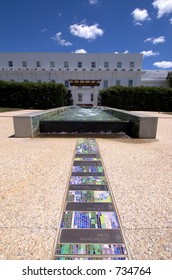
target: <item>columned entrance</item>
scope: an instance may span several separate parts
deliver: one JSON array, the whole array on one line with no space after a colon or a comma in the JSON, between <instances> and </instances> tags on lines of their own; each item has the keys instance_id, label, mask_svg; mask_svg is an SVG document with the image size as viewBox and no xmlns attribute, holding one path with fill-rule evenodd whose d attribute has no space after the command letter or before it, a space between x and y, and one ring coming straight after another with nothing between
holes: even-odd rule
<instances>
[{"instance_id":1,"label":"columned entrance","mask_svg":"<svg viewBox=\"0 0 172 280\"><path fill-rule=\"evenodd\" d=\"M71 79L70 78L69 83L72 88L72 94L74 102L74 105L89 106L96 106L97 104L98 88L100 84L101 80L89 79Z\"/></svg>"}]
</instances>

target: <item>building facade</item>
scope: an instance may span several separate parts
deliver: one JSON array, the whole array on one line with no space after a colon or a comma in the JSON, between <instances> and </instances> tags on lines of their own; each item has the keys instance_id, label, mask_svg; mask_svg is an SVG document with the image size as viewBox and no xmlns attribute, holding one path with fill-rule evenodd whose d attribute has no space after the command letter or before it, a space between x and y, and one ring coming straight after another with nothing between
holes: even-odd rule
<instances>
[{"instance_id":1,"label":"building facade","mask_svg":"<svg viewBox=\"0 0 172 280\"><path fill-rule=\"evenodd\" d=\"M97 97L100 90L112 86L141 86L142 66L142 54L114 54L116 53L109 54L97 53L93 54L63 53L31 53L23 52L21 53L0 53L0 80L22 82L46 82L63 83L72 93L73 100L75 105L97 105Z\"/></svg>"},{"instance_id":2,"label":"building facade","mask_svg":"<svg viewBox=\"0 0 172 280\"><path fill-rule=\"evenodd\" d=\"M167 79L169 71L167 70L145 70L143 73L141 80L141 84L142 86L155 87L160 87L165 88L169 86L168 84L168 80Z\"/></svg>"}]
</instances>

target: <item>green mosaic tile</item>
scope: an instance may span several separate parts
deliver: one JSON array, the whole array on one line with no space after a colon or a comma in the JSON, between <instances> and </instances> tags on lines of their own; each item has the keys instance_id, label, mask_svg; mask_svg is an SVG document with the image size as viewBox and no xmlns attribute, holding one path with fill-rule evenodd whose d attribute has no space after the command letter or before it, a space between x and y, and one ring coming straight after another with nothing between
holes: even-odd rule
<instances>
[{"instance_id":1,"label":"green mosaic tile","mask_svg":"<svg viewBox=\"0 0 172 280\"><path fill-rule=\"evenodd\" d=\"M124 245L110 244L58 244L56 248L56 250L55 254L58 255L126 255L127 253L126 249Z\"/></svg>"},{"instance_id":2,"label":"green mosaic tile","mask_svg":"<svg viewBox=\"0 0 172 280\"><path fill-rule=\"evenodd\" d=\"M77 190L79 191L75 190L77 191L69 191L67 195L67 199L66 200L70 202L103 202L112 202L111 196L109 192L107 191L96 191L82 190L84 191Z\"/></svg>"}]
</instances>

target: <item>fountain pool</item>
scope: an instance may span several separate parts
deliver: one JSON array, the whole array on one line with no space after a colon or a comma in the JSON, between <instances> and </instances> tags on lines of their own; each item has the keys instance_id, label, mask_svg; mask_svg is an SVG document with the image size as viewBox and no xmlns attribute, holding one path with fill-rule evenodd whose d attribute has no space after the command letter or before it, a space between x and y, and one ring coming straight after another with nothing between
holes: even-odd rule
<instances>
[{"instance_id":1,"label":"fountain pool","mask_svg":"<svg viewBox=\"0 0 172 280\"><path fill-rule=\"evenodd\" d=\"M46 115L48 116L44 118L45 119L40 121L40 132L43 134L76 133L74 134L87 133L98 133L102 134L113 133L124 133L128 134L130 129L130 121L117 118L114 114L110 113L105 107L82 108L78 106L71 106L67 109L59 114Z\"/></svg>"},{"instance_id":2,"label":"fountain pool","mask_svg":"<svg viewBox=\"0 0 172 280\"><path fill-rule=\"evenodd\" d=\"M39 135L45 136L48 135L61 135L66 137L72 135L72 137L76 135L77 136L85 135L89 137L91 136L102 137L122 137L126 135L136 138L140 138L155 139L156 137L158 118L141 112L134 112L113 108L99 106L85 109L78 106L65 107L55 108L38 112L35 112L23 115L14 116L13 118L15 137L35 137Z\"/></svg>"}]
</instances>

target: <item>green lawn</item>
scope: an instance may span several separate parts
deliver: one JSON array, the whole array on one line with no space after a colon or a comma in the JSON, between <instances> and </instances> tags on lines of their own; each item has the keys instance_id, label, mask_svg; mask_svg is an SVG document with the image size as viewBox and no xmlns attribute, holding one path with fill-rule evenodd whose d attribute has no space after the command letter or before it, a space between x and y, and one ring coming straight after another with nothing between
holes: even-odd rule
<instances>
[{"instance_id":1,"label":"green lawn","mask_svg":"<svg viewBox=\"0 0 172 280\"><path fill-rule=\"evenodd\" d=\"M22 110L19 108L6 108L0 107L0 112L4 112L13 111Z\"/></svg>"}]
</instances>

